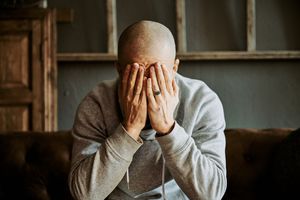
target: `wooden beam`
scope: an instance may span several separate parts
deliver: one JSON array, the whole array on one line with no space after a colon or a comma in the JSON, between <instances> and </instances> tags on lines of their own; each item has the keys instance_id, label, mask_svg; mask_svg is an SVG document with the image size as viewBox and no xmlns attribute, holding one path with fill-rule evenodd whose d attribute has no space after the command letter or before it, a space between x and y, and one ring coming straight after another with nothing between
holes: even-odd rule
<instances>
[{"instance_id":1,"label":"wooden beam","mask_svg":"<svg viewBox=\"0 0 300 200\"><path fill-rule=\"evenodd\" d=\"M226 52L193 52L182 54L178 54L178 58L182 60L183 61L192 61L211 60L263 60L294 59L300 59L300 51L257 51L253 52L247 51L230 51Z\"/></svg>"},{"instance_id":2,"label":"wooden beam","mask_svg":"<svg viewBox=\"0 0 300 200\"><path fill-rule=\"evenodd\" d=\"M57 23L72 23L74 19L74 10L69 8L59 8L61 9L56 9L56 19Z\"/></svg>"},{"instance_id":3,"label":"wooden beam","mask_svg":"<svg viewBox=\"0 0 300 200\"><path fill-rule=\"evenodd\" d=\"M176 22L177 40L177 51L181 53L183 53L187 51L186 32L186 23L185 4L185 0L176 0Z\"/></svg>"},{"instance_id":4,"label":"wooden beam","mask_svg":"<svg viewBox=\"0 0 300 200\"><path fill-rule=\"evenodd\" d=\"M256 49L256 13L255 4L255 0L247 0L247 50L250 51L255 51Z\"/></svg>"},{"instance_id":5,"label":"wooden beam","mask_svg":"<svg viewBox=\"0 0 300 200\"><path fill-rule=\"evenodd\" d=\"M57 60L61 62L81 62L106 61L113 61L117 60L117 58L116 54L104 53L58 53L57 56Z\"/></svg>"},{"instance_id":6,"label":"wooden beam","mask_svg":"<svg viewBox=\"0 0 300 200\"><path fill-rule=\"evenodd\" d=\"M253 52L245 51L226 51L224 52L200 52L178 53L177 55L180 60L185 61L195 61L212 60L210 61L219 60L281 60L297 59L300 60L300 51L257 51ZM59 62L94 62L117 61L117 55L108 53L60 53L56 55Z\"/></svg>"},{"instance_id":7,"label":"wooden beam","mask_svg":"<svg viewBox=\"0 0 300 200\"><path fill-rule=\"evenodd\" d=\"M107 47L108 53L116 54L117 52L117 32L116 13L116 0L108 0L106 1L107 9Z\"/></svg>"}]
</instances>

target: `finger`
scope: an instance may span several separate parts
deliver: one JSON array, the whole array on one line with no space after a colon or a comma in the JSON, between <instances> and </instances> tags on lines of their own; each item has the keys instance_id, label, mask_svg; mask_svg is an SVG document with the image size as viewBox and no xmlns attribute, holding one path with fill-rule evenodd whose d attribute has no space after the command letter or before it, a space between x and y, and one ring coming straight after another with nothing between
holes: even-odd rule
<instances>
[{"instance_id":1,"label":"finger","mask_svg":"<svg viewBox=\"0 0 300 200\"><path fill-rule=\"evenodd\" d=\"M143 84L141 93L140 98L140 99L142 103L146 103L147 99L146 95L147 87L147 79L145 76L143 79Z\"/></svg>"},{"instance_id":2,"label":"finger","mask_svg":"<svg viewBox=\"0 0 300 200\"><path fill-rule=\"evenodd\" d=\"M147 94L148 104L153 105L151 106L156 106L156 101L153 94L152 86L152 82L151 78L148 78L147 81Z\"/></svg>"},{"instance_id":3,"label":"finger","mask_svg":"<svg viewBox=\"0 0 300 200\"><path fill-rule=\"evenodd\" d=\"M161 64L157 63L155 65L155 69L157 81L160 89L163 96L166 94L166 88L164 76L161 66Z\"/></svg>"},{"instance_id":4,"label":"finger","mask_svg":"<svg viewBox=\"0 0 300 200\"><path fill-rule=\"evenodd\" d=\"M138 102L140 99L141 94L143 87L144 71L145 70L141 67L139 67L139 68L135 84L135 88L133 99L134 102Z\"/></svg>"},{"instance_id":5,"label":"finger","mask_svg":"<svg viewBox=\"0 0 300 200\"><path fill-rule=\"evenodd\" d=\"M131 64L128 64L123 71L122 76L122 80L121 84L122 82L121 89L121 91L123 99L127 91L127 85L130 73L131 66L129 65Z\"/></svg>"},{"instance_id":6,"label":"finger","mask_svg":"<svg viewBox=\"0 0 300 200\"><path fill-rule=\"evenodd\" d=\"M154 69L154 67L152 71L154 72L150 72L151 74L151 81L152 85L151 83L153 94L153 96L157 104L158 103L162 102L162 94L158 84L156 75ZM159 94L156 94L156 92L159 92Z\"/></svg>"},{"instance_id":7,"label":"finger","mask_svg":"<svg viewBox=\"0 0 300 200\"><path fill-rule=\"evenodd\" d=\"M135 90L135 95L140 95L143 87L144 74L144 70L141 66L138 71L138 74L136 79Z\"/></svg>"},{"instance_id":8,"label":"finger","mask_svg":"<svg viewBox=\"0 0 300 200\"><path fill-rule=\"evenodd\" d=\"M140 66L136 63L135 62L132 66L132 67L131 71L130 76L127 87L127 92L128 98L132 99L132 98L134 91L136 79L139 67Z\"/></svg>"},{"instance_id":9,"label":"finger","mask_svg":"<svg viewBox=\"0 0 300 200\"><path fill-rule=\"evenodd\" d=\"M167 68L163 63L162 65L162 69L164 77L167 90L172 96L173 94L172 82L171 80L169 72Z\"/></svg>"},{"instance_id":10,"label":"finger","mask_svg":"<svg viewBox=\"0 0 300 200\"><path fill-rule=\"evenodd\" d=\"M178 96L178 87L174 78L172 81L172 84L175 97L176 96Z\"/></svg>"},{"instance_id":11,"label":"finger","mask_svg":"<svg viewBox=\"0 0 300 200\"><path fill-rule=\"evenodd\" d=\"M156 75L154 67L152 66L150 69L150 75L151 81L152 85L151 83L152 89L154 91L160 91L159 85L158 84ZM159 96L161 95L155 95L155 97Z\"/></svg>"}]
</instances>

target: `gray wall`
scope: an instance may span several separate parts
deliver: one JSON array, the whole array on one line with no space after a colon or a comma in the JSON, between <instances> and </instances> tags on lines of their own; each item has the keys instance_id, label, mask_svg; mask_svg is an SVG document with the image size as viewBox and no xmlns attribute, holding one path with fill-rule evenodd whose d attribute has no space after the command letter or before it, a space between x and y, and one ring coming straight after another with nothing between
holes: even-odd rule
<instances>
[{"instance_id":1,"label":"gray wall","mask_svg":"<svg viewBox=\"0 0 300 200\"><path fill-rule=\"evenodd\" d=\"M300 127L300 60L280 60L266 61L196 61L182 62L179 71L183 75L205 81L219 96L223 104L228 128L248 127L257 128L289 127L296 128ZM187 13L187 25L188 47L189 51L234 50L246 50L245 13L246 1L234 0L189 0L186 5ZM58 52L104 52L106 48L106 36L104 0L75 1L67 0L48 0L49 7L62 8L66 7L75 9L75 21L71 24L58 24ZM75 113L78 105L84 96L100 81L115 78L117 75L112 62L59 62L58 79L58 119L59 129L71 129ZM278 0L257 1L257 46L259 50L300 50L300 31L299 22L300 16L297 12L300 2L293 0L282 1ZM148 19L158 21L168 26L175 36L175 5L173 0L166 0L162 1L156 0L129 0L123 1L117 0L118 35L128 25L140 19Z\"/></svg>"}]
</instances>

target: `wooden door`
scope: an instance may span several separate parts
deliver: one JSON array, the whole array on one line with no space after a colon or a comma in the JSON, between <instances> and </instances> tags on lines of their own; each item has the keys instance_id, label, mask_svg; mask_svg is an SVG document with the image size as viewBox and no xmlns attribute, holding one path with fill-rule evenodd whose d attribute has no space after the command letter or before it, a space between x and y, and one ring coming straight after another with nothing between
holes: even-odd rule
<instances>
[{"instance_id":1,"label":"wooden door","mask_svg":"<svg viewBox=\"0 0 300 200\"><path fill-rule=\"evenodd\" d=\"M55 55L56 51L55 45L56 43L55 14L55 10L37 9L24 10L0 11L0 131L55 131L57 127L56 117L57 113L56 109L57 105L56 82L57 73L56 66L56 59Z\"/></svg>"}]
</instances>

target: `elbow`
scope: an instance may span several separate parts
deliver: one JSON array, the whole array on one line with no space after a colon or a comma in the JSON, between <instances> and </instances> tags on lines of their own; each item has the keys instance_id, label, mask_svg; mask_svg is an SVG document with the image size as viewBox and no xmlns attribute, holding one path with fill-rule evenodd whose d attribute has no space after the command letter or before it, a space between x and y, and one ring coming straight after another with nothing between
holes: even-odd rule
<instances>
[{"instance_id":1,"label":"elbow","mask_svg":"<svg viewBox=\"0 0 300 200\"><path fill-rule=\"evenodd\" d=\"M219 170L218 177L217 186L215 188L215 194L216 194L215 198L212 199L222 199L222 198L224 195L226 191L227 187L227 181L226 172Z\"/></svg>"},{"instance_id":2,"label":"elbow","mask_svg":"<svg viewBox=\"0 0 300 200\"><path fill-rule=\"evenodd\" d=\"M69 182L68 180L69 188L70 192L72 196L75 200L80 200L84 199L88 200L92 199L91 196L91 191L85 186L87 185L85 181L78 176L77 171L78 170L73 170L69 175Z\"/></svg>"},{"instance_id":3,"label":"elbow","mask_svg":"<svg viewBox=\"0 0 300 200\"><path fill-rule=\"evenodd\" d=\"M221 200L225 193L227 188L227 182L226 171L218 168L216 171L216 174L214 180L211 181L211 183L210 187L207 187L206 194L207 194L205 199L212 200L212 199L217 200Z\"/></svg>"},{"instance_id":4,"label":"elbow","mask_svg":"<svg viewBox=\"0 0 300 200\"><path fill-rule=\"evenodd\" d=\"M214 171L214 175L209 178L208 176L205 182L204 180L201 185L200 184L197 190L196 188L197 192L194 194L198 194L195 196L192 195L188 197L191 199L195 199L214 200L221 200L225 193L227 186L227 184L226 171L218 168L215 170Z\"/></svg>"},{"instance_id":5,"label":"elbow","mask_svg":"<svg viewBox=\"0 0 300 200\"><path fill-rule=\"evenodd\" d=\"M79 166L78 168L72 171L69 175L69 189L72 196L75 200L83 200L81 199L88 200L101 200L105 199L108 195L108 194L99 188L104 188L99 185L96 187L88 181L91 178L87 178L86 174L81 171L78 170L82 169Z\"/></svg>"},{"instance_id":6,"label":"elbow","mask_svg":"<svg viewBox=\"0 0 300 200\"><path fill-rule=\"evenodd\" d=\"M85 196L83 191L84 191L80 186L79 182L78 184L78 180L74 175L74 173L70 173L69 176L69 189L72 196L75 200L78 200L85 199Z\"/></svg>"}]
</instances>

